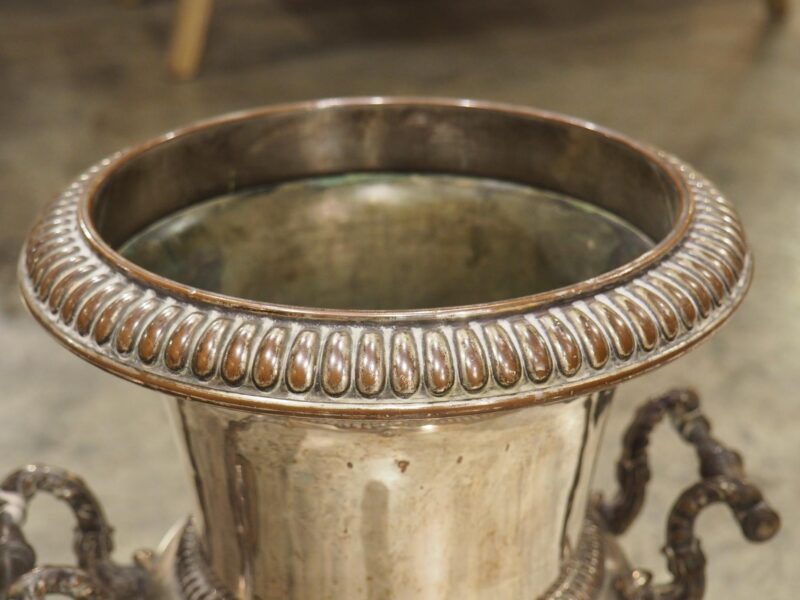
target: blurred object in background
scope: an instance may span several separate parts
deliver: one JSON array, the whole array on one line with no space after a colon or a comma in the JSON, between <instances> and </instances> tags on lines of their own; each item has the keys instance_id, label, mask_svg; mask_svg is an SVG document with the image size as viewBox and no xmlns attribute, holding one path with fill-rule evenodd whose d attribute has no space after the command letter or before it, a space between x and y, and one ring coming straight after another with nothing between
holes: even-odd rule
<instances>
[{"instance_id":1,"label":"blurred object in background","mask_svg":"<svg viewBox=\"0 0 800 600\"><path fill-rule=\"evenodd\" d=\"M190 79L196 75L202 58L213 7L213 0L177 0L177 8L168 57L168 65L171 72L175 77L181 80ZM774 3L783 0L769 0Z\"/></svg>"},{"instance_id":2,"label":"blurred object in background","mask_svg":"<svg viewBox=\"0 0 800 600\"><path fill-rule=\"evenodd\" d=\"M179 80L189 80L196 76L202 60L212 13L214 0L177 0L177 8L167 61L170 72ZM789 0L764 0L770 17L776 21L784 18L788 9ZM137 0L127 0L132 3Z\"/></svg>"}]
</instances>

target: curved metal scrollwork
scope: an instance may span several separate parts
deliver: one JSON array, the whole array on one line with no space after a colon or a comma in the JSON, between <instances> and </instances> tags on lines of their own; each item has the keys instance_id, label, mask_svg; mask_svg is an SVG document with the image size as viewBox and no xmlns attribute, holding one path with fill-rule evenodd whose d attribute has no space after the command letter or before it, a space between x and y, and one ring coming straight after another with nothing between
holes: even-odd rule
<instances>
[{"instance_id":1,"label":"curved metal scrollwork","mask_svg":"<svg viewBox=\"0 0 800 600\"><path fill-rule=\"evenodd\" d=\"M756 542L766 541L776 534L780 526L780 517L766 502L757 486L746 481L741 456L712 437L709 420L701 413L697 394L689 390L674 390L649 401L638 410L624 437L622 456L617 465L617 478L620 488L613 500L605 504L600 501L598 508L607 530L615 534L624 533L635 519L644 503L646 487L651 475L647 455L650 434L655 426L668 414L680 436L694 447L699 459L701 480L682 492L673 506L667 521L667 541L664 550L673 579L667 583L654 585L648 572L638 569L616 581L616 588L621 598L633 600L695 600L703 597L705 589L705 557L694 531L695 520L702 510L711 504L724 503L729 506L748 540Z\"/></svg>"},{"instance_id":2,"label":"curved metal scrollwork","mask_svg":"<svg viewBox=\"0 0 800 600\"><path fill-rule=\"evenodd\" d=\"M150 580L146 565L149 554L145 552L138 553L132 566L117 565L111 558L113 547L113 528L108 524L99 502L82 479L66 470L44 465L30 465L9 474L0 486L0 600L32 600L53 593L88 600L145 599L149 594ZM25 520L28 505L38 492L45 492L69 505L76 518L73 546L78 566L44 566L35 568L36 554L24 536L21 527Z\"/></svg>"},{"instance_id":3,"label":"curved metal scrollwork","mask_svg":"<svg viewBox=\"0 0 800 600\"><path fill-rule=\"evenodd\" d=\"M200 542L193 523L189 521L181 535L178 550L176 569L178 581L184 600L235 600L236 596L232 593L218 580L209 567L203 554Z\"/></svg>"},{"instance_id":4,"label":"curved metal scrollwork","mask_svg":"<svg viewBox=\"0 0 800 600\"><path fill-rule=\"evenodd\" d=\"M80 568L63 566L50 566L36 568L26 573L12 585L8 595L9 600L39 600L50 594L66 595L77 600L105 600L111 596L96 579Z\"/></svg>"}]
</instances>

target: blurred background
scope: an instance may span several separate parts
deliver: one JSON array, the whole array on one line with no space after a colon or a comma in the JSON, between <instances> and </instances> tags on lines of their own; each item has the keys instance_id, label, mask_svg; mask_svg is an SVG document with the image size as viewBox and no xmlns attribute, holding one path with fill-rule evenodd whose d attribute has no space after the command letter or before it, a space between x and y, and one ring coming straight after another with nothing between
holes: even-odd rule
<instances>
[{"instance_id":1,"label":"blurred background","mask_svg":"<svg viewBox=\"0 0 800 600\"><path fill-rule=\"evenodd\" d=\"M16 291L16 259L25 234L39 208L87 166L118 149L196 119L263 104L328 96L394 94L459 96L525 104L590 119L679 155L708 175L739 208L757 259L756 277L748 300L720 334L685 358L619 389L595 486L610 491L621 432L641 399L678 384L698 387L720 438L744 452L751 477L783 514L784 530L765 548L746 544L725 508L705 512L698 526L709 561L708 599L795 598L800 587L800 528L800 404L796 397L800 323L800 5L782 20L771 19L764 0L495 0L223 0L208 14L185 15L173 38L179 13L173 0L1 0L0 5L0 337L3 353L0 363L0 472L31 461L51 462L79 472L94 487L117 531L117 557L125 562L136 547L153 546L189 506L187 487L160 396L102 373L63 350L25 313ZM655 435L654 474L645 511L623 542L634 562L666 576L660 551L668 505L696 477L694 457L666 426ZM27 530L45 562L70 562L70 514L53 500L37 499Z\"/></svg>"}]
</instances>

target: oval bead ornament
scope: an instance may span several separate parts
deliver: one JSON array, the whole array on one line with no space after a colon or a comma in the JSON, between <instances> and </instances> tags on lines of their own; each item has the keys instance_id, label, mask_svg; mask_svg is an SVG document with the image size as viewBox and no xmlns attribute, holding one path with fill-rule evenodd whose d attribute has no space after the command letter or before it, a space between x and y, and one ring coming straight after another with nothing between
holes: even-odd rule
<instances>
[{"instance_id":1,"label":"oval bead ornament","mask_svg":"<svg viewBox=\"0 0 800 600\"><path fill-rule=\"evenodd\" d=\"M264 337L257 351L253 366L253 380L256 386L261 389L268 389L274 386L280 377L281 373L283 352L288 333L285 328L274 327Z\"/></svg>"},{"instance_id":2,"label":"oval bead ornament","mask_svg":"<svg viewBox=\"0 0 800 600\"><path fill-rule=\"evenodd\" d=\"M597 127L547 113L488 104L387 98L377 104L354 99L325 104L310 103L225 117L118 154L89 169L40 213L20 258L22 296L36 317L71 349L104 368L174 395L198 395L215 404L334 415L469 413L476 409L554 402L577 393L603 389L683 353L714 331L745 297L753 265L735 209L702 176L676 158ZM150 240L161 220L218 202L217 194L232 190L224 210L235 210L265 192L258 182L297 193L283 198L280 211L258 224L273 243L268 254L258 256L252 231L265 212L255 211L230 238L197 236L191 253L154 257L168 264L165 272L135 254L137 235ZM281 136L259 136L255 144L246 133L305 123L320 140L347 132L354 149L367 138L355 123L381 122L371 133L376 154L336 153L300 157ZM147 166L155 153L163 153L167 172L173 160L205 176L186 180L169 206L161 195L137 196L123 178L135 172L142 186L158 189L160 172ZM204 160L202 136L218 138L237 177L235 188ZM574 215L588 215L600 226L581 229L584 242L601 229L611 238L592 237L593 247L569 246ZM592 207L562 220L525 221L544 205L576 211L575 197ZM587 275L579 270L637 244L638 253ZM541 226L566 228L542 246ZM271 303L269 295L296 293L298 302ZM252 270L255 277L238 288L220 289ZM458 181L443 194L426 181ZM340 183L349 189L347 203L336 199ZM502 196L512 192L525 195L525 212L514 208L523 196ZM227 255L241 242L250 255ZM407 181L416 192L393 196ZM350 238L339 235L345 223L355 228ZM413 278L431 268L429 284ZM393 226L406 227L408 235L394 237ZM207 224L214 228L225 215L220 211ZM303 239L324 230L307 249ZM446 208L422 214L439 203ZM371 232L361 240L359 226Z\"/></svg>"},{"instance_id":3,"label":"oval bead ornament","mask_svg":"<svg viewBox=\"0 0 800 600\"><path fill-rule=\"evenodd\" d=\"M69 293L61 306L60 313L61 320L66 324L70 324L76 312L78 307L90 290L105 280L104 275L94 275L84 280Z\"/></svg>"},{"instance_id":4,"label":"oval bead ornament","mask_svg":"<svg viewBox=\"0 0 800 600\"><path fill-rule=\"evenodd\" d=\"M76 319L76 328L79 334L83 336L88 334L101 306L111 297L120 291L120 286L104 286L91 295L91 296L83 305L80 310Z\"/></svg>"},{"instance_id":5,"label":"oval bead ornament","mask_svg":"<svg viewBox=\"0 0 800 600\"><path fill-rule=\"evenodd\" d=\"M180 309L176 306L168 306L159 313L146 327L139 341L138 348L139 357L146 363L152 363L157 357L161 345L166 335L166 332L172 322L180 313Z\"/></svg>"},{"instance_id":6,"label":"oval bead ornament","mask_svg":"<svg viewBox=\"0 0 800 600\"><path fill-rule=\"evenodd\" d=\"M165 364L171 371L179 371L186 365L191 348L191 343L194 335L198 327L205 319L204 315L200 313L192 313L183 319L170 336L167 342L164 357Z\"/></svg>"},{"instance_id":7,"label":"oval bead ornament","mask_svg":"<svg viewBox=\"0 0 800 600\"><path fill-rule=\"evenodd\" d=\"M444 394L453 386L454 380L453 362L447 340L440 331L427 332L424 340L426 364L426 383L432 394L439 395Z\"/></svg>"},{"instance_id":8,"label":"oval bead ornament","mask_svg":"<svg viewBox=\"0 0 800 600\"><path fill-rule=\"evenodd\" d=\"M632 355L636 348L636 342L634 334L631 328L617 311L601 301L594 301L591 306L598 319L603 323L614 348L617 357L621 359L627 359Z\"/></svg>"},{"instance_id":9,"label":"oval bead ornament","mask_svg":"<svg viewBox=\"0 0 800 600\"><path fill-rule=\"evenodd\" d=\"M576 309L568 313L571 321L583 343L584 353L590 366L595 369L600 369L605 365L609 357L609 348L605 337L600 329L595 322L582 311Z\"/></svg>"},{"instance_id":10,"label":"oval bead ornament","mask_svg":"<svg viewBox=\"0 0 800 600\"><path fill-rule=\"evenodd\" d=\"M378 332L369 331L364 334L359 343L356 368L356 383L359 392L365 396L373 396L377 394L383 389L385 374L383 343L382 336Z\"/></svg>"},{"instance_id":11,"label":"oval bead ornament","mask_svg":"<svg viewBox=\"0 0 800 600\"><path fill-rule=\"evenodd\" d=\"M139 304L127 313L117 333L116 340L116 348L119 353L126 354L132 351L136 338L143 325L151 315L157 309L158 305L154 299L148 299Z\"/></svg>"},{"instance_id":12,"label":"oval bead ornament","mask_svg":"<svg viewBox=\"0 0 800 600\"><path fill-rule=\"evenodd\" d=\"M531 323L522 320L514 321L514 329L519 340L520 345L523 349L528 377L534 382L540 383L546 381L551 375L553 371L553 361L549 350L543 338Z\"/></svg>"},{"instance_id":13,"label":"oval bead ornament","mask_svg":"<svg viewBox=\"0 0 800 600\"><path fill-rule=\"evenodd\" d=\"M410 333L403 331L394 334L392 341L391 376L392 387L395 393L401 396L409 396L416 392L419 386L420 379L419 374L419 364L414 339Z\"/></svg>"},{"instance_id":14,"label":"oval bead ornament","mask_svg":"<svg viewBox=\"0 0 800 600\"><path fill-rule=\"evenodd\" d=\"M195 375L201 378L210 378L215 372L222 342L223 336L230 325L230 321L226 319L217 319L203 332L198 341L192 364L192 369Z\"/></svg>"},{"instance_id":15,"label":"oval bead ornament","mask_svg":"<svg viewBox=\"0 0 800 600\"><path fill-rule=\"evenodd\" d=\"M569 376L573 375L580 369L582 362L580 350L577 342L564 324L557 317L548 314L542 321L551 343L554 349L558 365L563 375Z\"/></svg>"},{"instance_id":16,"label":"oval bead ornament","mask_svg":"<svg viewBox=\"0 0 800 600\"><path fill-rule=\"evenodd\" d=\"M319 339L319 335L316 331L306 330L300 333L295 340L289 356L286 372L286 380L288 388L292 391L299 393L307 391L313 385L316 368Z\"/></svg>"},{"instance_id":17,"label":"oval bead ornament","mask_svg":"<svg viewBox=\"0 0 800 600\"><path fill-rule=\"evenodd\" d=\"M487 338L492 364L494 378L501 387L510 387L516 384L521 378L521 363L516 351L507 333L499 325L493 324L485 327L484 331Z\"/></svg>"},{"instance_id":18,"label":"oval bead ornament","mask_svg":"<svg viewBox=\"0 0 800 600\"><path fill-rule=\"evenodd\" d=\"M117 327L121 327L121 316L130 304L139 299L138 296L132 292L126 292L111 302L103 311L98 319L94 332L94 338L97 343L101 345L106 343L110 338Z\"/></svg>"},{"instance_id":19,"label":"oval bead ornament","mask_svg":"<svg viewBox=\"0 0 800 600\"><path fill-rule=\"evenodd\" d=\"M230 385L238 385L246 377L251 348L250 348L251 342L256 330L255 325L249 323L241 325L231 338L222 361L221 374L223 379Z\"/></svg>"},{"instance_id":20,"label":"oval bead ornament","mask_svg":"<svg viewBox=\"0 0 800 600\"><path fill-rule=\"evenodd\" d=\"M623 295L616 294L614 298L616 304L622 308L628 315L634 326L641 347L647 351L652 350L655 346L658 340L658 329L656 324L653 319L644 308L635 301Z\"/></svg>"},{"instance_id":21,"label":"oval bead ornament","mask_svg":"<svg viewBox=\"0 0 800 600\"><path fill-rule=\"evenodd\" d=\"M455 337L458 350L458 359L461 384L468 391L476 391L482 388L486 384L488 377L488 372L485 360L477 337L471 329L465 328L456 331Z\"/></svg>"},{"instance_id":22,"label":"oval bead ornament","mask_svg":"<svg viewBox=\"0 0 800 600\"><path fill-rule=\"evenodd\" d=\"M349 388L351 367L351 339L348 332L337 331L331 334L326 341L322 370L322 386L325 391L333 396L341 395Z\"/></svg>"}]
</instances>

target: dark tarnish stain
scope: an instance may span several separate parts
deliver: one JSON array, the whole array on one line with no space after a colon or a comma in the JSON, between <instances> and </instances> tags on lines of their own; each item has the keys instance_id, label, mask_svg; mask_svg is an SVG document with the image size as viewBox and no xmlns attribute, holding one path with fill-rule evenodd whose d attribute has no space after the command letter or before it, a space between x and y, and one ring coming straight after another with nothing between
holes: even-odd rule
<instances>
[{"instance_id":1,"label":"dark tarnish stain","mask_svg":"<svg viewBox=\"0 0 800 600\"><path fill-rule=\"evenodd\" d=\"M401 473L405 473L407 469L410 464L410 462L406 460L395 460L396 464L399 469L400 469Z\"/></svg>"},{"instance_id":2,"label":"dark tarnish stain","mask_svg":"<svg viewBox=\"0 0 800 600\"><path fill-rule=\"evenodd\" d=\"M580 480L582 471L583 460L588 439L591 420L592 402L592 396L585 399L584 405L585 413L584 426L576 471L568 498L566 514L562 528L560 557L563 559L566 551L571 547L571 543L567 536L567 530L574 503L575 497Z\"/></svg>"},{"instance_id":3,"label":"dark tarnish stain","mask_svg":"<svg viewBox=\"0 0 800 600\"><path fill-rule=\"evenodd\" d=\"M486 260L489 248L486 242L484 230L480 226L472 225L469 230L469 249L470 253L465 262L465 266L472 268L478 265L482 260Z\"/></svg>"},{"instance_id":4,"label":"dark tarnish stain","mask_svg":"<svg viewBox=\"0 0 800 600\"><path fill-rule=\"evenodd\" d=\"M365 570L365 576L367 588L367 600L385 600L393 597L391 586L392 561L390 557L389 546L389 529L388 518L389 492L386 486L378 481L370 481L364 491L361 509L363 517L363 522L361 534L364 552Z\"/></svg>"},{"instance_id":5,"label":"dark tarnish stain","mask_svg":"<svg viewBox=\"0 0 800 600\"><path fill-rule=\"evenodd\" d=\"M184 406L192 401L179 398L177 400L177 410L179 417L181 440L185 445L188 450L187 454L191 469L191 474L200 510L201 514L205 515L209 514L208 501L205 492L205 488L202 486L197 463L197 453L193 451L192 444L192 438L189 432L189 426Z\"/></svg>"},{"instance_id":6,"label":"dark tarnish stain","mask_svg":"<svg viewBox=\"0 0 800 600\"><path fill-rule=\"evenodd\" d=\"M598 395L597 405L594 414L593 423L597 425L600 418L609 406L614 395L614 389L602 390Z\"/></svg>"},{"instance_id":7,"label":"dark tarnish stain","mask_svg":"<svg viewBox=\"0 0 800 600\"><path fill-rule=\"evenodd\" d=\"M457 464L461 464L463 460L463 456L459 456L457 459Z\"/></svg>"},{"instance_id":8,"label":"dark tarnish stain","mask_svg":"<svg viewBox=\"0 0 800 600\"><path fill-rule=\"evenodd\" d=\"M255 476L252 464L238 452L239 444L238 436L252 425L254 420L251 416L243 420L232 422L225 433L226 445L226 470L232 481L229 485L231 505L238 507L233 512L235 520L236 533L240 554L243 560L243 577L249 588L251 588L254 574L254 564L259 554L257 534L259 530L258 508L259 502L256 494Z\"/></svg>"},{"instance_id":9,"label":"dark tarnish stain","mask_svg":"<svg viewBox=\"0 0 800 600\"><path fill-rule=\"evenodd\" d=\"M350 470L351 469L353 468L353 463L351 462L347 462L347 466Z\"/></svg>"}]
</instances>

